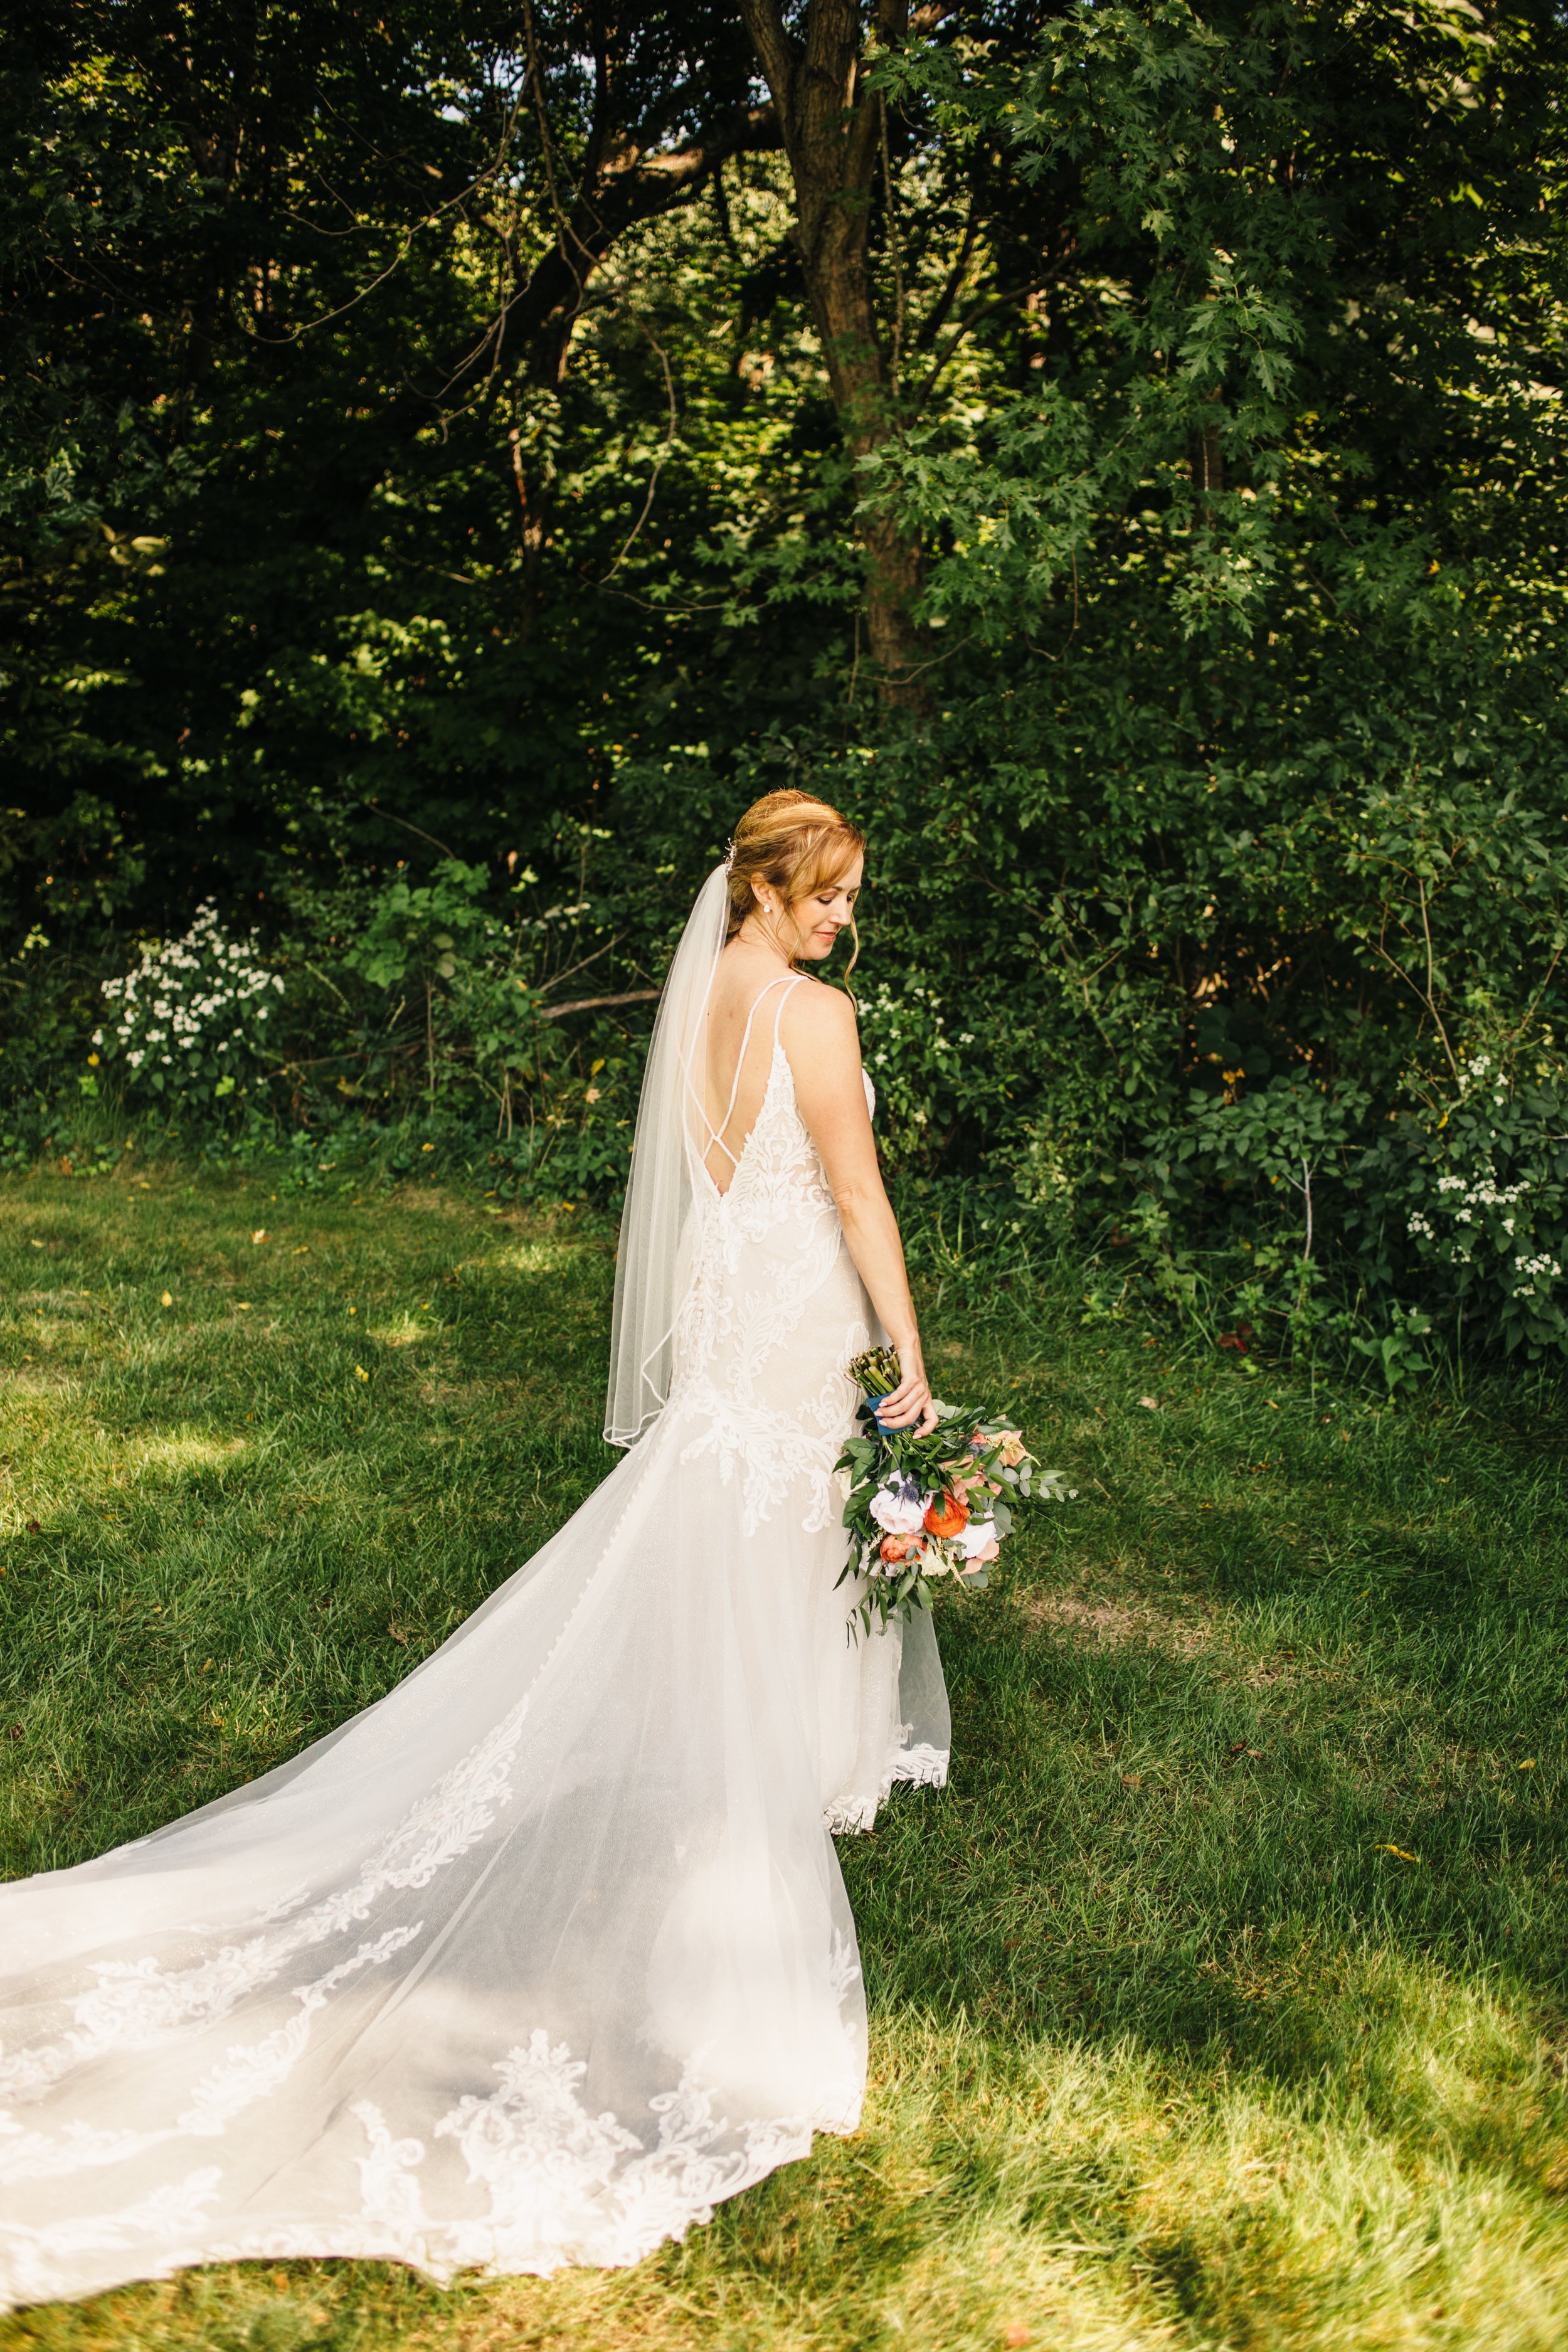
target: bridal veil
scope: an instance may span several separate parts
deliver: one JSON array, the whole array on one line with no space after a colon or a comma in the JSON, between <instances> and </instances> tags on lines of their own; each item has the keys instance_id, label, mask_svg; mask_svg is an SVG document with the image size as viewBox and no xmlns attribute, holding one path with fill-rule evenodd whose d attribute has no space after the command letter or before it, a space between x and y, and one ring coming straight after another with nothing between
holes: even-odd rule
<instances>
[{"instance_id":1,"label":"bridal veil","mask_svg":"<svg viewBox=\"0 0 1568 2352\"><path fill-rule=\"evenodd\" d=\"M828 1829L868 1824L892 1780L943 1778L947 1706L929 1621L853 1644L832 1465L855 1402L845 1368L868 1334L869 1310L798 1109L776 1027L768 1093L728 1193L695 1184L683 1099L724 921L721 872L700 895L660 1007L644 1094L617 1291L608 1429L628 1449L573 1517L432 1655L375 1705L285 1765L148 1837L77 1867L0 1887L0 2305L78 2295L195 2263L296 2255L388 2257L433 2275L632 2263L830 2131L854 2128L865 2078L865 2013L855 1932Z\"/></svg>"}]
</instances>

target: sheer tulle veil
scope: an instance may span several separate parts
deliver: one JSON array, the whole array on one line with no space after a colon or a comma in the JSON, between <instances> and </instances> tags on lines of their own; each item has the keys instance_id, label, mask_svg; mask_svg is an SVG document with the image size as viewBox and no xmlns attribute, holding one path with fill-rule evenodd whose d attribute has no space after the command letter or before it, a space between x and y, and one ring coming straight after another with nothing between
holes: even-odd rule
<instances>
[{"instance_id":1,"label":"sheer tulle veil","mask_svg":"<svg viewBox=\"0 0 1568 2352\"><path fill-rule=\"evenodd\" d=\"M867 2019L852 1915L828 1832L870 1827L894 1782L945 1780L949 1712L930 1618L850 1643L836 1459L855 1404L849 1365L874 1321L774 1027L767 1088L724 1192L705 1173L704 1022L727 924L724 869L704 883L671 966L650 1042L617 1279L606 1433L628 1450L555 1532L400 1684L297 1756L126 1847L0 1887L0 2310L214 2262L312 2256L399 2260L436 2278L633 2263L860 2112ZM458 1555L461 1528L429 1550L433 1600ZM300 1553L300 1571L328 1600L332 1561Z\"/></svg>"},{"instance_id":2,"label":"sheer tulle veil","mask_svg":"<svg viewBox=\"0 0 1568 2352\"><path fill-rule=\"evenodd\" d=\"M632 1164L621 1229L616 1279L605 1436L612 1444L629 1447L655 1418L667 1401L671 1375L675 1326L690 1272L688 1224L701 1163L697 1137L706 1124L700 1054L708 1006L728 924L728 867L721 865L710 874L692 908L669 970L658 1010L641 1093Z\"/></svg>"}]
</instances>

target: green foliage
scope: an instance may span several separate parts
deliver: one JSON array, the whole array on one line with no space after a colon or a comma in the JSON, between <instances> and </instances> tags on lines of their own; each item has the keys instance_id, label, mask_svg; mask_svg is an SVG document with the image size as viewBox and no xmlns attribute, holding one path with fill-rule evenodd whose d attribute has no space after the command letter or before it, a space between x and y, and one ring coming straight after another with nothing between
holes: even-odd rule
<instances>
[{"instance_id":1,"label":"green foliage","mask_svg":"<svg viewBox=\"0 0 1568 2352\"><path fill-rule=\"evenodd\" d=\"M187 53L142 2L96 17L44 8L2 37L0 128L10 158L0 452L7 772L0 877L15 950L0 1079L16 1132L41 1141L77 1107L97 988L211 897L288 987L247 1106L254 1134L481 1172L489 1190L614 1202L624 1173L650 997L691 892L754 793L790 781L827 793L868 825L873 848L857 988L889 1164L945 1219L1016 1250L1075 1249L1098 1315L1151 1297L1216 1334L1393 1365L1453 1349L1560 1352L1560 1042L1567 1034L1563 646L1565 42L1552 8L1117 5L1003 23L963 11L874 60L889 141L869 229L868 294L884 338L890 434L858 467L847 458L794 248L788 162L759 137L651 211L595 179L614 122L675 190L689 142L755 92L738 18L660 11L604 41L590 10L537 8L530 95L504 11L208 15ZM904 705L879 703L868 672L856 509L919 539L924 656ZM1443 1179L1523 1193L1468 1258ZM1507 1073L1507 1106L1472 1137L1465 1069L1480 1054ZM557 215L580 198L605 233L587 267Z\"/></svg>"},{"instance_id":2,"label":"green foliage","mask_svg":"<svg viewBox=\"0 0 1568 2352\"><path fill-rule=\"evenodd\" d=\"M1473 1319L1530 1359L1561 1354L1565 1345L1563 1262L1568 1259L1568 1067L1547 1038L1530 1055L1515 1053L1504 1060L1480 1050L1465 1063L1450 1098L1398 1116L1393 1134L1377 1139L1356 1168L1356 1227L1366 1238L1360 1256L1389 1286L1415 1292L1445 1323Z\"/></svg>"},{"instance_id":3,"label":"green foliage","mask_svg":"<svg viewBox=\"0 0 1568 2352\"><path fill-rule=\"evenodd\" d=\"M164 1098L204 1107L249 1094L256 1063L267 1047L276 994L283 992L283 978L260 961L254 932L247 942L229 939L211 902L200 907L188 931L180 940L147 945L133 971L101 983L109 1012L91 1039L110 1065L122 1064L125 1092L131 1101ZM89 1075L79 1083L96 1094L97 1081Z\"/></svg>"}]
</instances>

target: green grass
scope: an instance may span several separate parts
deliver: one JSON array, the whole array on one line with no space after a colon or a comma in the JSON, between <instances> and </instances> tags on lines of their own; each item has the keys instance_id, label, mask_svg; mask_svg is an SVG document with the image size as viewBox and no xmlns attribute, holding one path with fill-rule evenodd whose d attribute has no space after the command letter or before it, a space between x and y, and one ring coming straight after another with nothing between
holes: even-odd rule
<instances>
[{"instance_id":1,"label":"green grass","mask_svg":"<svg viewBox=\"0 0 1568 2352\"><path fill-rule=\"evenodd\" d=\"M1070 1289L971 1302L950 1274L929 1333L944 1380L1009 1396L1081 1499L1034 1517L996 1590L942 1613L956 1729L952 1789L900 1791L874 1837L843 1843L874 2012L871 2084L864 2128L722 2209L713 2224L634 2273L433 2288L395 2269L355 2263L222 2269L0 2322L0 2347L883 2347L937 2352L1021 2344L1090 2352L1211 2347L1560 2347L1568 2338L1568 1910L1563 1802L1564 1483L1561 1400L1510 1389L1398 1412L1120 1326L1082 1328ZM274 1764L401 1676L565 1517L609 1463L597 1433L610 1273L607 1244L569 1217L498 1216L426 1187L334 1200L155 1168L150 1177L0 1182L0 1865L14 1873L78 1861Z\"/></svg>"}]
</instances>

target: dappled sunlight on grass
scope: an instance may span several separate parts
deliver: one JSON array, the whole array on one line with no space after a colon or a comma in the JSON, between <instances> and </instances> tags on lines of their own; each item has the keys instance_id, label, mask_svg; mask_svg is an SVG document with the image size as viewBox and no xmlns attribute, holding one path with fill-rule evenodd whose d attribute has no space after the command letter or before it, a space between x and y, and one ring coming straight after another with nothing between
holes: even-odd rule
<instances>
[{"instance_id":1,"label":"dappled sunlight on grass","mask_svg":"<svg viewBox=\"0 0 1568 2352\"><path fill-rule=\"evenodd\" d=\"M412 1346L431 1336L431 1326L421 1322L416 1315L405 1313L400 1316L386 1318L369 1327L368 1336L381 1346L395 1349Z\"/></svg>"},{"instance_id":2,"label":"dappled sunlight on grass","mask_svg":"<svg viewBox=\"0 0 1568 2352\"><path fill-rule=\"evenodd\" d=\"M22 1522L101 1504L110 1496L124 1502L204 1470L235 1465L251 1443L244 1437L177 1428L152 1433L106 1431L83 1410L85 1384L55 1387L46 1400L29 1397L26 1412L8 1410L5 1383L0 1383L0 1450L23 1460L17 1468L0 1466L0 1533L16 1533Z\"/></svg>"},{"instance_id":3,"label":"dappled sunlight on grass","mask_svg":"<svg viewBox=\"0 0 1568 2352\"><path fill-rule=\"evenodd\" d=\"M481 1265L484 1272L491 1276L500 1272L533 1276L557 1273L582 1256L584 1244L573 1238L544 1238L523 1240L509 1240L479 1261L466 1261L466 1265Z\"/></svg>"},{"instance_id":4,"label":"dappled sunlight on grass","mask_svg":"<svg viewBox=\"0 0 1568 2352\"><path fill-rule=\"evenodd\" d=\"M862 2131L785 2168L637 2272L432 2286L374 2263L248 2265L0 2322L3 2349L428 2352L989 2352L1008 2345L1076 2352L1554 2352L1568 2336L1567 1845L1562 1824L1563 1433L1552 1400L1491 1419L1436 1398L1414 1415L1180 1351L1161 1334L1078 1327L1076 1300L997 1293L931 1328L954 1385L1005 1393L1081 1499L1025 1521L1009 1575L941 1609L956 1724L952 1787L898 1792L872 1837L842 1842L874 2020L870 2091ZM0 1845L12 1871L74 1862L266 1770L374 1698L426 1655L565 1517L614 1459L597 1438L612 1262L605 1239L415 1192L349 1201L159 1172L146 1193L121 1184L0 1183Z\"/></svg>"}]
</instances>

